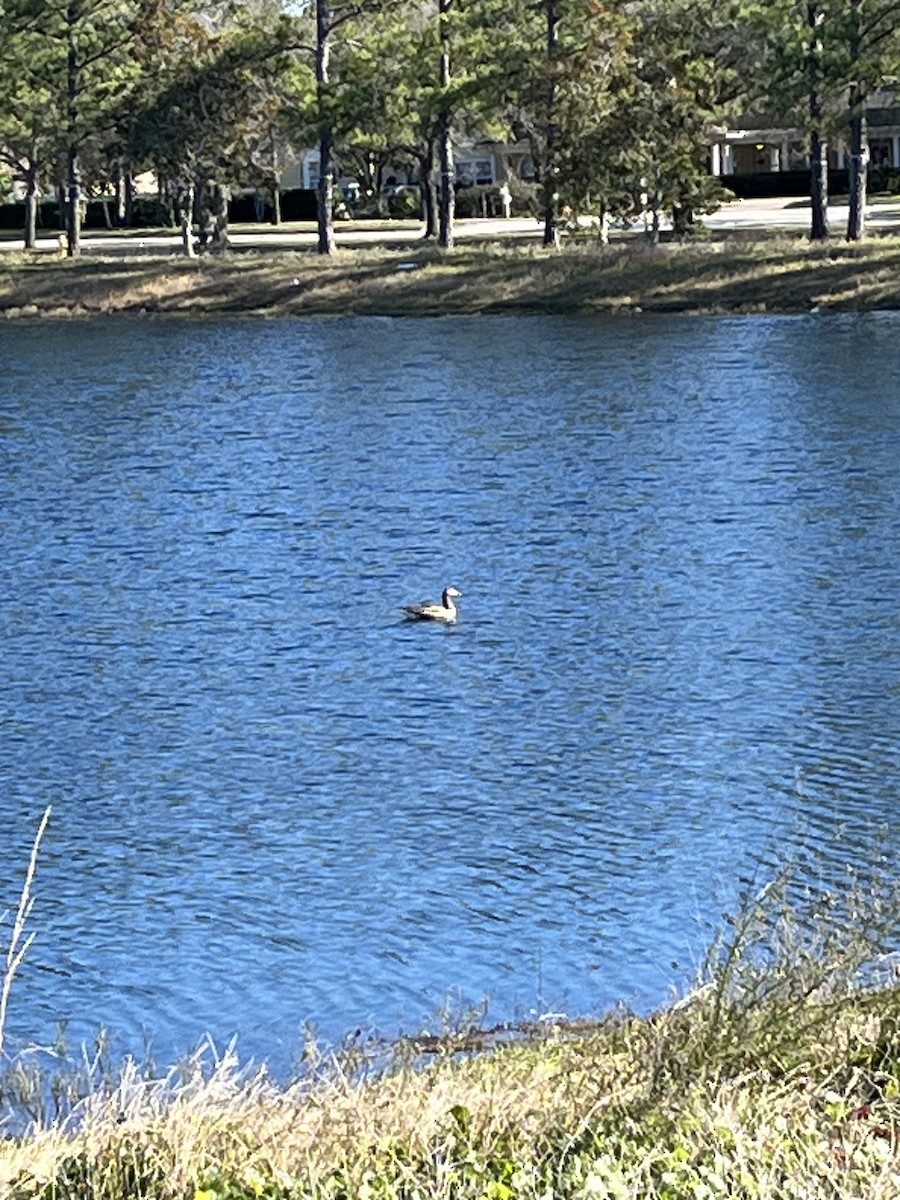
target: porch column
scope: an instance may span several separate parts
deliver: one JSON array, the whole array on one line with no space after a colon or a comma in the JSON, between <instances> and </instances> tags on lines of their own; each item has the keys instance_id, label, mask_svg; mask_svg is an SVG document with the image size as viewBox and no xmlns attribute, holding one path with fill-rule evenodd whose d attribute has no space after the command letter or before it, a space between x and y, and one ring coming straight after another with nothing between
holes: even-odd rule
<instances>
[{"instance_id":1,"label":"porch column","mask_svg":"<svg viewBox=\"0 0 900 1200\"><path fill-rule=\"evenodd\" d=\"M711 175L716 176L721 176L723 172L722 169L722 159L721 146L717 143L713 143L710 148L710 167Z\"/></svg>"},{"instance_id":2,"label":"porch column","mask_svg":"<svg viewBox=\"0 0 900 1200\"><path fill-rule=\"evenodd\" d=\"M892 166L895 168L900 168L900 134L896 134L891 136L892 150Z\"/></svg>"}]
</instances>

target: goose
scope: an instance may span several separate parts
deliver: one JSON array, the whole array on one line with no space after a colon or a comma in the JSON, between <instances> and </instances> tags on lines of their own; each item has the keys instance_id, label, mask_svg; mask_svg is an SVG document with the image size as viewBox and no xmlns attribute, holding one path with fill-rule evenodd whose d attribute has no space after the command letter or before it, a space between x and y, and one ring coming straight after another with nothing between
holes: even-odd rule
<instances>
[{"instance_id":1,"label":"goose","mask_svg":"<svg viewBox=\"0 0 900 1200\"><path fill-rule=\"evenodd\" d=\"M403 610L408 617L415 619L430 620L448 623L455 623L457 618L457 609L454 603L454 599L462 596L461 592L453 586L448 586L443 591L440 604L425 602L419 605L402 606Z\"/></svg>"}]
</instances>

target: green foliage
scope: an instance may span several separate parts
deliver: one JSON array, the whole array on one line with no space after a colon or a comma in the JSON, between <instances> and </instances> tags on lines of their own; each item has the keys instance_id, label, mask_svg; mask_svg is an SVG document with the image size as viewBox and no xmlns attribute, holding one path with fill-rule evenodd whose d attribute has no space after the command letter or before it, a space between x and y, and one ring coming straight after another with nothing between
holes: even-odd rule
<instances>
[{"instance_id":1,"label":"green foliage","mask_svg":"<svg viewBox=\"0 0 900 1200\"><path fill-rule=\"evenodd\" d=\"M293 57L280 49L293 30L279 22L271 29L250 22L230 23L213 31L199 18L183 13L168 31L153 80L139 108L130 110L130 144L135 158L152 166L170 181L187 175L197 183L208 176L234 183L252 181L262 144L274 135L284 106L298 97L309 84L309 74L296 73Z\"/></svg>"},{"instance_id":2,"label":"green foliage","mask_svg":"<svg viewBox=\"0 0 900 1200\"><path fill-rule=\"evenodd\" d=\"M900 168L880 167L870 173L870 184L872 192L883 192L893 194L900 194Z\"/></svg>"},{"instance_id":3,"label":"green foliage","mask_svg":"<svg viewBox=\"0 0 900 1200\"><path fill-rule=\"evenodd\" d=\"M645 6L632 30L627 63L614 82L617 101L608 119L593 132L586 161L600 160L604 143L614 148L599 178L610 197L609 208L627 213L634 207L635 197L654 214L684 210L699 214L717 207L722 198L715 182L709 178L706 159L709 130L742 93L737 79L741 27L735 24L735 5L725 2L713 11L693 0L666 0L659 4Z\"/></svg>"},{"instance_id":4,"label":"green foliage","mask_svg":"<svg viewBox=\"0 0 900 1200\"><path fill-rule=\"evenodd\" d=\"M390 170L410 170L433 185L438 116L449 111L457 137L512 139L533 163L544 200L578 215L633 217L643 208L686 218L714 207L721 199L708 179L706 153L711 128L735 111L766 113L787 124L808 124L811 85L821 94L823 133L837 135L871 89L900 72L900 6L890 0L749 0L517 0L454 0L442 20L453 55L450 81L440 85L438 5L414 0L335 0L327 5L328 77L315 82L316 5L253 0L210 6L189 0L6 0L0 8L0 159L16 179L49 190L59 182L73 156L88 192L142 168L198 186L207 180L272 189L284 164L284 147L309 148L327 128L343 173L355 175L373 212L406 212L407 204L386 203L383 186ZM820 48L813 55L810 11L815 10ZM461 196L462 211L475 200Z\"/></svg>"},{"instance_id":5,"label":"green foliage","mask_svg":"<svg viewBox=\"0 0 900 1200\"><path fill-rule=\"evenodd\" d=\"M234 1175L213 1174L200 1181L193 1191L192 1200L290 1200L295 1193L292 1185L266 1178L257 1172L250 1170L241 1177Z\"/></svg>"},{"instance_id":6,"label":"green foliage","mask_svg":"<svg viewBox=\"0 0 900 1200\"><path fill-rule=\"evenodd\" d=\"M3 45L3 59L0 68L0 160L16 180L46 186L51 183L54 162L62 147L63 94L61 90L60 64L53 45L36 25L29 12L12 4L0 6L0 39Z\"/></svg>"},{"instance_id":7,"label":"green foliage","mask_svg":"<svg viewBox=\"0 0 900 1200\"><path fill-rule=\"evenodd\" d=\"M455 204L456 216L462 218L495 217L502 215L502 206L497 185L474 185L462 188L457 191Z\"/></svg>"},{"instance_id":8,"label":"green foliage","mask_svg":"<svg viewBox=\"0 0 900 1200\"><path fill-rule=\"evenodd\" d=\"M854 82L866 93L897 73L900 50L900 10L894 0L867 0L864 4L847 0L817 0L813 5L804 0L760 0L745 7L745 27L757 50L752 68L756 89L769 110L787 122L805 119L810 83L810 49L814 39L821 43L818 82L838 123L849 86ZM814 30L810 24L811 15L815 22Z\"/></svg>"},{"instance_id":9,"label":"green foliage","mask_svg":"<svg viewBox=\"0 0 900 1200\"><path fill-rule=\"evenodd\" d=\"M698 0L663 0L652 4L600 3L595 0L567 0L556 5L559 21L554 46L547 45L547 6L493 0L476 8L482 60L478 86L496 113L503 113L503 136L527 143L540 182L551 172L558 203L577 215L635 216L648 204L659 213L680 209L700 213L716 207L722 196L709 180L706 157L710 126L744 95L741 56L745 34L737 4L729 0L713 9Z\"/></svg>"}]
</instances>

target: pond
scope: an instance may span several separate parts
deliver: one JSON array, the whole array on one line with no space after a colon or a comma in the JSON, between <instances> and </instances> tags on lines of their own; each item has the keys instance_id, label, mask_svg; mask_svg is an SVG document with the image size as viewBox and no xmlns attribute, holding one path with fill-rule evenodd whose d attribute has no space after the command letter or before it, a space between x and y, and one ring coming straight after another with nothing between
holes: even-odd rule
<instances>
[{"instance_id":1,"label":"pond","mask_svg":"<svg viewBox=\"0 0 900 1200\"><path fill-rule=\"evenodd\" d=\"M15 905L40 813L54 806L35 885L34 942L12 994L7 1036L48 1041L61 1018L74 1042L107 1025L119 1046L170 1061L209 1034L220 1044L237 1033L239 1053L285 1067L298 1052L307 1023L328 1041L357 1028L393 1035L488 1002L488 1021L659 1004L691 982L717 916L788 863L818 887L897 870L900 745L900 628L896 566L900 536L900 323L894 316L642 317L613 319L525 318L38 322L0 325L3 377L0 407L0 785L0 912ZM463 591L458 624L446 627L406 621L400 605L437 597L448 583Z\"/></svg>"}]
</instances>

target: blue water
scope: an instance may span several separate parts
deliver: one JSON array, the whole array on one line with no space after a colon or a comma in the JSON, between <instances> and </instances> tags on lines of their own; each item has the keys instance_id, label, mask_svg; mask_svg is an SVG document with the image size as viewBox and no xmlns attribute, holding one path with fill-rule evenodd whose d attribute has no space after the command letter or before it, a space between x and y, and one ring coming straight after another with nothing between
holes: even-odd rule
<instances>
[{"instance_id":1,"label":"blue water","mask_svg":"<svg viewBox=\"0 0 900 1200\"><path fill-rule=\"evenodd\" d=\"M15 904L39 816L52 803L30 924L37 935L12 995L8 1037L48 1041L62 1017L75 1041L106 1024L120 1045L170 1060L209 1034L283 1067L298 1051L307 1021L327 1040L358 1027L388 1034L420 1028L442 1008L488 1003L488 1020L659 1003L690 981L714 920L748 880L764 882L786 861L812 883L843 887L849 872L896 873L900 752L900 622L896 566L900 544L900 320L893 317L691 318L646 316L633 319L505 318L183 323L124 321L0 324L0 911ZM399 606L436 596L450 582L463 591L459 624L446 629L405 622Z\"/></svg>"}]
</instances>

